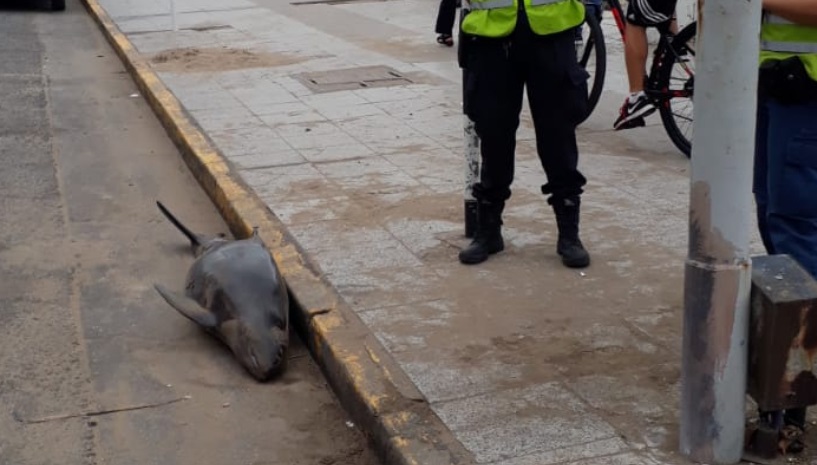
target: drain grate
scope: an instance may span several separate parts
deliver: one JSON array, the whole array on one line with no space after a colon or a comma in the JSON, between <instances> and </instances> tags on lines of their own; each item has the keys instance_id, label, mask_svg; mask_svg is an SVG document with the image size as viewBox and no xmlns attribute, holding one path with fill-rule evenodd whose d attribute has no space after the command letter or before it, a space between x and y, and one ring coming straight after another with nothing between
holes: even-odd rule
<instances>
[{"instance_id":1,"label":"drain grate","mask_svg":"<svg viewBox=\"0 0 817 465\"><path fill-rule=\"evenodd\" d=\"M318 93L367 88L394 86L412 84L412 80L392 68L385 66L370 66L368 67L359 67L327 71L303 73L293 76L311 90Z\"/></svg>"}]
</instances>

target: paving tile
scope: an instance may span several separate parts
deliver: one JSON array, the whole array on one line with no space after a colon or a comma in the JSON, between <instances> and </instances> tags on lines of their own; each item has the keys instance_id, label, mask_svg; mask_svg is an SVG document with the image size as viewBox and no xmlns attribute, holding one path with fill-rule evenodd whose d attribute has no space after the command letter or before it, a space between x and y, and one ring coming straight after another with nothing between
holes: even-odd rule
<instances>
[{"instance_id":1,"label":"paving tile","mask_svg":"<svg viewBox=\"0 0 817 465\"><path fill-rule=\"evenodd\" d=\"M454 221L433 220L426 217L410 218L396 218L385 223L387 229L418 257L422 259L427 253L439 247L450 247L446 240L451 234L462 230L462 222Z\"/></svg>"},{"instance_id":2,"label":"paving tile","mask_svg":"<svg viewBox=\"0 0 817 465\"><path fill-rule=\"evenodd\" d=\"M441 357L438 351L427 349L423 351L411 350L395 354L395 358L399 361L403 369L429 402L439 402L482 394L492 389L495 383L502 382L513 376L522 376L522 367L493 360L481 363L477 366L461 366L457 364L445 363L445 358Z\"/></svg>"},{"instance_id":3,"label":"paving tile","mask_svg":"<svg viewBox=\"0 0 817 465\"><path fill-rule=\"evenodd\" d=\"M328 178L337 180L342 183L344 189L349 190L365 189L369 192L388 192L393 189L397 192L404 192L407 188L420 186L419 182L414 179L384 158L376 156L362 159L324 163L315 166L319 171L325 174Z\"/></svg>"},{"instance_id":4,"label":"paving tile","mask_svg":"<svg viewBox=\"0 0 817 465\"><path fill-rule=\"evenodd\" d=\"M376 141L385 138L389 138L401 134L408 135L413 131L398 119L384 114L378 114L340 119L336 121L337 126L355 138L363 142Z\"/></svg>"},{"instance_id":5,"label":"paving tile","mask_svg":"<svg viewBox=\"0 0 817 465\"><path fill-rule=\"evenodd\" d=\"M330 235L325 235L320 239L327 244L327 236L332 238L331 247L311 247L311 254L321 266L324 271L329 274L346 276L364 273L370 271L377 270L380 276L395 276L401 272L400 268L423 266L421 262L408 251L401 243L390 236L384 237L380 235L370 233L377 228L367 227L361 227L349 233L356 236L377 237L377 242L362 243L352 242L346 242ZM323 225L331 222L309 223L309 226ZM358 284L358 280L345 279L346 283ZM300 240L303 236L295 232L296 237Z\"/></svg>"},{"instance_id":6,"label":"paving tile","mask_svg":"<svg viewBox=\"0 0 817 465\"><path fill-rule=\"evenodd\" d=\"M609 438L569 447L550 450L549 451L520 456L497 462L491 462L492 465L537 465L570 464L580 463L584 460L598 458L605 461L610 456L628 451L629 447L624 441L619 438ZM634 458L633 465L644 464L641 458Z\"/></svg>"},{"instance_id":7,"label":"paving tile","mask_svg":"<svg viewBox=\"0 0 817 465\"><path fill-rule=\"evenodd\" d=\"M353 202L348 196L330 196L325 198L309 199L298 199L287 201L279 201L272 207L275 213L286 225L296 225L321 221L335 220L343 218L344 213Z\"/></svg>"},{"instance_id":8,"label":"paving tile","mask_svg":"<svg viewBox=\"0 0 817 465\"><path fill-rule=\"evenodd\" d=\"M267 204L273 206L280 202L293 201L297 199L311 199L322 198L328 195L337 194L340 187L328 179L309 164L291 165L270 168L249 170L242 172L242 177L258 194Z\"/></svg>"},{"instance_id":9,"label":"paving tile","mask_svg":"<svg viewBox=\"0 0 817 465\"><path fill-rule=\"evenodd\" d=\"M210 131L210 137L220 148L230 156L252 155L263 153L268 153L285 152L292 149L288 143L283 139L279 137L273 129L265 127L253 127L251 128L244 128L221 131Z\"/></svg>"},{"instance_id":10,"label":"paving tile","mask_svg":"<svg viewBox=\"0 0 817 465\"><path fill-rule=\"evenodd\" d=\"M316 111L300 103L294 103L292 104L283 104L265 107L267 111L276 111L273 113L263 114L259 115L260 120L269 126L275 128L279 126L296 123L329 121L327 118Z\"/></svg>"},{"instance_id":11,"label":"paving tile","mask_svg":"<svg viewBox=\"0 0 817 465\"><path fill-rule=\"evenodd\" d=\"M183 92L189 89L195 91L211 92L219 90L223 88L217 77L210 74L190 73L180 73L161 71L157 71L157 74L164 83L174 94L178 92Z\"/></svg>"},{"instance_id":12,"label":"paving tile","mask_svg":"<svg viewBox=\"0 0 817 465\"><path fill-rule=\"evenodd\" d=\"M565 381L569 388L599 412L603 413L609 420L631 443L644 447L664 447L672 443L672 439L677 435L678 406L680 402L680 389L679 372L676 364L662 364L651 367L633 367L632 369L581 377ZM640 419L636 423L630 419L634 416Z\"/></svg>"},{"instance_id":13,"label":"paving tile","mask_svg":"<svg viewBox=\"0 0 817 465\"><path fill-rule=\"evenodd\" d=\"M356 263L367 269L380 268L390 268L395 265L406 266L419 266L423 265L408 250L385 229L375 224L365 225L353 221L342 220L303 224L291 229L303 247L321 256L320 262L326 265L325 272L332 273L350 270L349 265ZM330 236L332 241L326 241Z\"/></svg>"},{"instance_id":14,"label":"paving tile","mask_svg":"<svg viewBox=\"0 0 817 465\"><path fill-rule=\"evenodd\" d=\"M306 159L303 158L300 153L294 150L284 149L280 151L273 151L253 154L229 156L229 160L238 167L242 169L253 169L283 165L291 165L295 164L306 163Z\"/></svg>"},{"instance_id":15,"label":"paving tile","mask_svg":"<svg viewBox=\"0 0 817 465\"><path fill-rule=\"evenodd\" d=\"M207 132L254 128L262 128L264 124L244 107L234 108L218 109L191 111L190 113L199 125Z\"/></svg>"},{"instance_id":16,"label":"paving tile","mask_svg":"<svg viewBox=\"0 0 817 465\"><path fill-rule=\"evenodd\" d=\"M327 106L317 110L319 113L332 120L350 118L373 116L385 116L385 113L372 103L364 103L363 104L351 105Z\"/></svg>"},{"instance_id":17,"label":"paving tile","mask_svg":"<svg viewBox=\"0 0 817 465\"><path fill-rule=\"evenodd\" d=\"M382 155L386 160L402 169L409 174L422 182L448 181L462 184L464 167L464 161L451 151L446 149L429 149L410 152L393 153Z\"/></svg>"},{"instance_id":18,"label":"paving tile","mask_svg":"<svg viewBox=\"0 0 817 465\"><path fill-rule=\"evenodd\" d=\"M375 152L364 145L359 143L353 144L332 146L316 148L308 148L300 149L300 152L305 159L315 163L341 161L367 157L376 156Z\"/></svg>"},{"instance_id":19,"label":"paving tile","mask_svg":"<svg viewBox=\"0 0 817 465\"><path fill-rule=\"evenodd\" d=\"M393 101L380 102L376 104L378 107L388 114L405 121L413 119L415 114L418 114L440 106L440 103L424 98Z\"/></svg>"},{"instance_id":20,"label":"paving tile","mask_svg":"<svg viewBox=\"0 0 817 465\"><path fill-rule=\"evenodd\" d=\"M190 111L205 110L222 110L228 108L243 108L243 104L239 101L231 96L228 92L220 89L214 91L206 92L199 89L190 89L188 90L177 90L175 94L185 108Z\"/></svg>"},{"instance_id":21,"label":"paving tile","mask_svg":"<svg viewBox=\"0 0 817 465\"><path fill-rule=\"evenodd\" d=\"M420 302L392 307L377 308L360 312L360 317L375 333L377 337L391 353L397 353L409 350L422 350L429 345L426 336L435 331L449 331L452 317L452 302L443 299L424 302Z\"/></svg>"},{"instance_id":22,"label":"paving tile","mask_svg":"<svg viewBox=\"0 0 817 465\"><path fill-rule=\"evenodd\" d=\"M342 132L334 121L316 121L298 122L278 125L275 129L278 134L285 138L294 137L301 137L318 135L335 134Z\"/></svg>"},{"instance_id":23,"label":"paving tile","mask_svg":"<svg viewBox=\"0 0 817 465\"><path fill-rule=\"evenodd\" d=\"M325 110L330 111L347 106L356 106L370 104L366 100L356 94L352 91L340 91L336 92L322 93L301 96L301 101L305 104L320 112Z\"/></svg>"},{"instance_id":24,"label":"paving tile","mask_svg":"<svg viewBox=\"0 0 817 465\"><path fill-rule=\"evenodd\" d=\"M411 112L400 114L400 119L408 125L417 129L421 128L436 133L447 130L462 130L463 126L463 118L461 109L457 108L452 108L444 104L437 104L414 108Z\"/></svg>"},{"instance_id":25,"label":"paving tile","mask_svg":"<svg viewBox=\"0 0 817 465\"><path fill-rule=\"evenodd\" d=\"M352 91L355 95L362 98L369 103L374 103L396 101L415 99L419 97L418 92L407 86L405 87L371 88Z\"/></svg>"},{"instance_id":26,"label":"paving tile","mask_svg":"<svg viewBox=\"0 0 817 465\"><path fill-rule=\"evenodd\" d=\"M262 115L281 112L277 109L285 104L290 104L299 103L298 98L279 85L266 81L262 81L263 85L256 84L252 87L247 87L236 89L230 91L235 98L241 102L256 115Z\"/></svg>"},{"instance_id":27,"label":"paving tile","mask_svg":"<svg viewBox=\"0 0 817 465\"><path fill-rule=\"evenodd\" d=\"M280 85L292 94L298 96L312 95L314 93L300 82L288 76L278 76L274 78L274 82L278 83Z\"/></svg>"},{"instance_id":28,"label":"paving tile","mask_svg":"<svg viewBox=\"0 0 817 465\"><path fill-rule=\"evenodd\" d=\"M300 113L308 112L313 110L312 108L298 101L292 102L283 102L275 104L255 105L252 112L254 115L267 117L269 115L276 115L283 118L280 124L285 124L288 122L286 117Z\"/></svg>"},{"instance_id":29,"label":"paving tile","mask_svg":"<svg viewBox=\"0 0 817 465\"><path fill-rule=\"evenodd\" d=\"M311 150L320 149L328 147L349 146L359 144L356 140L344 132L339 129L333 133L317 134L308 133L296 136L292 135L283 137L293 148L300 150Z\"/></svg>"},{"instance_id":30,"label":"paving tile","mask_svg":"<svg viewBox=\"0 0 817 465\"><path fill-rule=\"evenodd\" d=\"M393 153L414 153L429 150L444 148L441 144L429 137L416 132L406 130L389 136L366 141L366 145L376 152L385 155Z\"/></svg>"},{"instance_id":31,"label":"paving tile","mask_svg":"<svg viewBox=\"0 0 817 465\"><path fill-rule=\"evenodd\" d=\"M239 69L223 71L211 76L222 88L229 91L238 90L255 86L262 80L268 80L269 69L265 68L253 68L249 69Z\"/></svg>"},{"instance_id":32,"label":"paving tile","mask_svg":"<svg viewBox=\"0 0 817 465\"><path fill-rule=\"evenodd\" d=\"M428 267L420 266L414 262L408 261L405 266L401 264L382 268L362 269L355 273L343 272L328 273L327 277L355 310L360 312L388 305L412 304L441 298L445 295L445 288L441 286L437 277Z\"/></svg>"},{"instance_id":33,"label":"paving tile","mask_svg":"<svg viewBox=\"0 0 817 465\"><path fill-rule=\"evenodd\" d=\"M508 459L522 455L579 445L614 437L617 432L601 418L590 412L582 402L558 383L547 383L524 388L493 392L474 397L436 404L435 410L445 423L453 429L457 438L474 453L479 462L488 462Z\"/></svg>"},{"instance_id":34,"label":"paving tile","mask_svg":"<svg viewBox=\"0 0 817 465\"><path fill-rule=\"evenodd\" d=\"M593 458L572 462L564 465L659 465L659 462L654 461L650 456L634 453L627 453L624 454Z\"/></svg>"},{"instance_id":35,"label":"paving tile","mask_svg":"<svg viewBox=\"0 0 817 465\"><path fill-rule=\"evenodd\" d=\"M567 381L567 385L578 395L595 408L604 410L612 414L619 415L631 414L646 418L655 417L661 417L665 412L662 406L667 400L665 394L641 387L635 384L631 373L624 377L604 375L596 375L581 377L575 380Z\"/></svg>"}]
</instances>

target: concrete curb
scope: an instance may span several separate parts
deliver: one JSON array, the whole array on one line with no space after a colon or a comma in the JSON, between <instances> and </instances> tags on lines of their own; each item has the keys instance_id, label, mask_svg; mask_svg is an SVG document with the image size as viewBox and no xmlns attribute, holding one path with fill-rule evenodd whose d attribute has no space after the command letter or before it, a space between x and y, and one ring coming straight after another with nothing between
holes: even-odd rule
<instances>
[{"instance_id":1,"label":"concrete curb","mask_svg":"<svg viewBox=\"0 0 817 465\"><path fill-rule=\"evenodd\" d=\"M423 396L360 319L323 277L293 239L282 223L244 182L236 171L186 112L180 103L96 0L81 0L123 62L143 95L180 151L188 167L216 206L236 237L247 237L256 225L265 244L272 252L286 281L294 302L291 315L294 325L316 359L342 405L368 437L383 463L405 465L474 464L473 457L458 441L432 410Z\"/></svg>"}]
</instances>

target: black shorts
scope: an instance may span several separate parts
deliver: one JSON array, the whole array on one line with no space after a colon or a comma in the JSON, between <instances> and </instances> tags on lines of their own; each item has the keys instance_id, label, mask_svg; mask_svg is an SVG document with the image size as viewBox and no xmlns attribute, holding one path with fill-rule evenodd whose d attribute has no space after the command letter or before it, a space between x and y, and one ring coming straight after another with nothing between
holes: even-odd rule
<instances>
[{"instance_id":1,"label":"black shorts","mask_svg":"<svg viewBox=\"0 0 817 465\"><path fill-rule=\"evenodd\" d=\"M626 20L630 23L638 26L647 27L667 26L674 16L677 0L629 0L626 15Z\"/></svg>"}]
</instances>

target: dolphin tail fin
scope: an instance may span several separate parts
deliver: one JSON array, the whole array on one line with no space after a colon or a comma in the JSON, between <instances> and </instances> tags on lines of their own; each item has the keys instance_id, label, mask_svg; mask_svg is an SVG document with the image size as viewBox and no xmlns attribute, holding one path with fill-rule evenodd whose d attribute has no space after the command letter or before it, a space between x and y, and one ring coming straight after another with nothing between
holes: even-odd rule
<instances>
[{"instance_id":1,"label":"dolphin tail fin","mask_svg":"<svg viewBox=\"0 0 817 465\"><path fill-rule=\"evenodd\" d=\"M195 301L186 296L171 291L161 285L155 284L154 287L163 298L170 305L180 313L187 318L206 329L216 328L217 323L215 316L200 305Z\"/></svg>"},{"instance_id":2,"label":"dolphin tail fin","mask_svg":"<svg viewBox=\"0 0 817 465\"><path fill-rule=\"evenodd\" d=\"M202 244L203 240L202 236L193 232L179 221L176 217L169 212L169 211L161 202L157 201L156 203L158 207L167 219L183 233L190 241L193 248L198 249Z\"/></svg>"}]
</instances>

